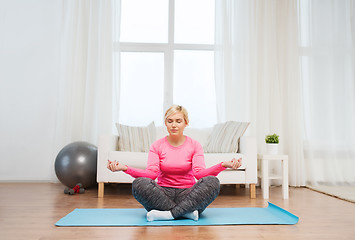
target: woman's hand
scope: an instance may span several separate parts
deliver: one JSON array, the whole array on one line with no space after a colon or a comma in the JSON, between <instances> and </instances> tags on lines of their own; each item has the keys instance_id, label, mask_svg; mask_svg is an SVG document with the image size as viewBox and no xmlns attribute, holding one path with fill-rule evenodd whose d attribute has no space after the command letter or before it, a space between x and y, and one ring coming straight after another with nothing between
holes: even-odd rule
<instances>
[{"instance_id":1,"label":"woman's hand","mask_svg":"<svg viewBox=\"0 0 355 240\"><path fill-rule=\"evenodd\" d=\"M107 168L113 172L118 171L125 171L127 170L127 166L120 164L119 163L119 162L115 160L116 161L112 161L108 160L107 167Z\"/></svg>"},{"instance_id":2,"label":"woman's hand","mask_svg":"<svg viewBox=\"0 0 355 240\"><path fill-rule=\"evenodd\" d=\"M242 160L240 157L238 160L234 158L232 160L228 161L222 162L222 166L228 168L236 169L239 168L242 164Z\"/></svg>"}]
</instances>

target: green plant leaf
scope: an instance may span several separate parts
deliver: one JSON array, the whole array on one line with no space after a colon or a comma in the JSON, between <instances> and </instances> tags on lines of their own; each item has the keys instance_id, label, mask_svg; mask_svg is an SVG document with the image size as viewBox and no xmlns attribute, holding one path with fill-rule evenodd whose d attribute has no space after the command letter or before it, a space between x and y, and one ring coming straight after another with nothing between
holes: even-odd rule
<instances>
[{"instance_id":1,"label":"green plant leaf","mask_svg":"<svg viewBox=\"0 0 355 240\"><path fill-rule=\"evenodd\" d=\"M267 135L265 138L265 142L268 143L272 143L276 144L279 143L279 136L275 134L271 134L273 135Z\"/></svg>"}]
</instances>

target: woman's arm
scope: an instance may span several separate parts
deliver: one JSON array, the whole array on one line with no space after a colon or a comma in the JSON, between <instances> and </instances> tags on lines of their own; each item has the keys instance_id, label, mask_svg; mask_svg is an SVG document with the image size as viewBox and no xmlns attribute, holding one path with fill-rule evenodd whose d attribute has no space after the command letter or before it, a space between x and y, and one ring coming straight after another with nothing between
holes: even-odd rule
<instances>
[{"instance_id":1,"label":"woman's arm","mask_svg":"<svg viewBox=\"0 0 355 240\"><path fill-rule=\"evenodd\" d=\"M213 166L208 168L204 168L194 167L193 169L193 173L194 177L198 180L201 178L208 176L216 176L221 172L227 168L223 167L221 163L219 163Z\"/></svg>"},{"instance_id":2,"label":"woman's arm","mask_svg":"<svg viewBox=\"0 0 355 240\"><path fill-rule=\"evenodd\" d=\"M232 160L219 163L209 168L204 168L201 166L197 166L193 167L193 173L196 179L200 179L200 178L208 176L217 176L219 173L228 168L236 169L240 167L241 165L241 159L240 157L237 161L234 157Z\"/></svg>"},{"instance_id":3,"label":"woman's arm","mask_svg":"<svg viewBox=\"0 0 355 240\"><path fill-rule=\"evenodd\" d=\"M201 145L201 144L196 141L194 147L195 151L192 158L192 172L195 178L198 180L201 178L208 176L216 176L222 171L226 169L227 168L223 167L221 163L215 165L209 168L206 168L204 157L203 149Z\"/></svg>"},{"instance_id":4,"label":"woman's arm","mask_svg":"<svg viewBox=\"0 0 355 240\"><path fill-rule=\"evenodd\" d=\"M130 175L135 178L140 177L145 177L153 179L153 180L156 179L160 171L159 155L158 154L155 148L152 146L148 155L148 159L147 168L145 169L139 169L120 164L116 161L113 161L113 162L109 160L107 167L110 170L114 172L117 171L124 171L125 173Z\"/></svg>"},{"instance_id":5,"label":"woman's arm","mask_svg":"<svg viewBox=\"0 0 355 240\"><path fill-rule=\"evenodd\" d=\"M207 168L206 169L204 158L203 150L202 145L198 144L195 149L195 153L192 160L192 169L194 177L197 179L208 176L217 176L219 173L228 168L236 169L240 167L241 165L241 158L237 160L234 157L232 160L219 163L211 167Z\"/></svg>"}]
</instances>

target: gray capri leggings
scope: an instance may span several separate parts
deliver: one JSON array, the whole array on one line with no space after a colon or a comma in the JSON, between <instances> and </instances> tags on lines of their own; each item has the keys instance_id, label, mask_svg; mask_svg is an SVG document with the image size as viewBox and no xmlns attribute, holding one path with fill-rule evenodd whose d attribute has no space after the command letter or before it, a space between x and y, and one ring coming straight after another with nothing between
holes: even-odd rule
<instances>
[{"instance_id":1,"label":"gray capri leggings","mask_svg":"<svg viewBox=\"0 0 355 240\"><path fill-rule=\"evenodd\" d=\"M183 189L159 186L155 181L149 178L136 178L132 184L132 192L137 201L142 204L147 211L155 210L166 211L171 211L174 218L178 218L197 209L200 214L206 209L209 204L213 202L218 195L220 190L220 183L217 177L210 176L199 179L196 184L190 188L183 188Z\"/></svg>"}]
</instances>

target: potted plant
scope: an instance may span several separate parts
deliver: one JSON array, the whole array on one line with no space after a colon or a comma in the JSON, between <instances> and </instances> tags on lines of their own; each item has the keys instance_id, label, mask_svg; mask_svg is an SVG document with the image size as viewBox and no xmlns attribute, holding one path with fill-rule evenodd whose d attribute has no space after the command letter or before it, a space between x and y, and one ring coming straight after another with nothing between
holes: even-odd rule
<instances>
[{"instance_id":1,"label":"potted plant","mask_svg":"<svg viewBox=\"0 0 355 240\"><path fill-rule=\"evenodd\" d=\"M270 154L276 154L278 153L279 137L278 135L274 134L270 135L268 135L265 137L265 141L267 146L267 153Z\"/></svg>"}]
</instances>

